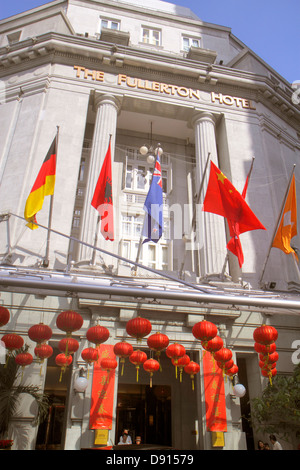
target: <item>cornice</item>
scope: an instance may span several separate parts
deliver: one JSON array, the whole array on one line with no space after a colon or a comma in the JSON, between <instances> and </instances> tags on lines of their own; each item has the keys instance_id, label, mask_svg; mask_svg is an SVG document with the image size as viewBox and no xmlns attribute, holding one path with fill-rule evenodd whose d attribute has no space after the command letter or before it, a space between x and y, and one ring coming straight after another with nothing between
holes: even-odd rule
<instances>
[{"instance_id":1,"label":"cornice","mask_svg":"<svg viewBox=\"0 0 300 470\"><path fill-rule=\"evenodd\" d=\"M293 104L291 98L293 92L292 88L278 86L268 77L219 65L203 63L188 59L178 55L171 56L169 53L149 51L135 47L116 45L84 37L54 33L46 33L26 40L9 47L0 48L0 75L5 76L29 68L43 59L43 63L55 60L55 54L64 55L71 59L73 55L78 63L79 57L83 63L87 61L93 61L98 64L98 69L104 66L112 66L119 70L130 67L152 73L160 73L165 74L169 77L183 78L187 80L192 80L210 89L215 89L221 87L233 87L251 93L255 92L258 100L292 125L300 122L300 107Z\"/></svg>"}]
</instances>

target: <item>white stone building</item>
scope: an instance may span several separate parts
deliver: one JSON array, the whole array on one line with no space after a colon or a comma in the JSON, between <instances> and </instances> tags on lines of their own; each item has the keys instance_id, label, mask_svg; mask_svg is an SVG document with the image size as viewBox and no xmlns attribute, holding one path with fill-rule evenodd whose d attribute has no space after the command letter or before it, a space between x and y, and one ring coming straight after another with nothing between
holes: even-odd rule
<instances>
[{"instance_id":1,"label":"white stone building","mask_svg":"<svg viewBox=\"0 0 300 470\"><path fill-rule=\"evenodd\" d=\"M112 425L107 434L107 444L117 443L122 426L128 426L134 436L139 432L146 443L172 446L177 449L196 450L214 448L211 432L207 431L201 345L192 334L192 326L203 319L213 321L239 368L239 379L247 388L247 397L233 399L231 381L225 380L227 430L223 449L252 449L260 436L246 426L240 415L248 413L246 401L260 394L267 380L261 376L253 339L253 330L265 322L279 330L277 374L290 374L294 366L292 361L293 345L299 337L299 268L292 257L273 247L267 260L271 241L291 172L300 155L299 106L293 103L291 85L236 37L229 28L204 22L189 9L158 0L150 0L147 5L141 0L56 0L37 8L0 21L0 266L1 304L11 311L11 321L1 328L1 336L13 332L22 336L33 354L34 345L27 335L29 327L42 321L53 329L51 344L55 348L64 334L56 326L57 313L73 308L85 319L82 328L73 335L81 344L62 383L53 357L44 363L42 375L37 360L25 369L23 380L39 385L54 398L47 427L33 428L34 406L22 400L21 415L12 422L15 449L52 448L79 449L95 447L95 430L89 428L92 381L91 372L87 391L75 394L73 385L81 367L86 367L80 353L88 344L85 334L88 328L98 322L110 330L109 345L125 339L135 346L137 342L126 334L126 322L137 315L150 319L153 331L161 331L169 336L170 342L180 342L200 368L193 393L188 376L179 384L169 359L162 355L163 372L154 374L151 390L148 375L142 371L137 383L134 366L128 362L123 376L116 370ZM240 192L243 188L254 156L255 158L246 201L267 230L257 230L241 234L245 262L240 270L236 257L225 249L229 236L226 219L201 211L209 173L203 178L208 155ZM164 208L164 232L160 242L143 244L136 268L137 253L144 217L143 205L151 179L153 162L138 151L143 144L164 149L161 159ZM41 227L32 231L26 227L23 216L26 200L58 127L59 136L51 231L47 231L51 197L46 197L37 219ZM110 134L112 144L115 239L112 243L99 235L94 251L97 213L90 203L108 146ZM162 401L155 394L155 386L168 386L167 398ZM139 346L149 354L146 337ZM300 174L296 164L295 171L296 185ZM22 439L24 426L27 431L26 441ZM295 237L292 244L297 247L299 240Z\"/></svg>"}]
</instances>

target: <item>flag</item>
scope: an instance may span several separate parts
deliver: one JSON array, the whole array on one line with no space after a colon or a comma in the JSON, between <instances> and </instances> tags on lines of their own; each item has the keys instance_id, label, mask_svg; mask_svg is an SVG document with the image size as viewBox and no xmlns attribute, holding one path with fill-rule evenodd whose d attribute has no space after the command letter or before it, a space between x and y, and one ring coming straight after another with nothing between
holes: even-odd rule
<instances>
[{"instance_id":1,"label":"flag","mask_svg":"<svg viewBox=\"0 0 300 470\"><path fill-rule=\"evenodd\" d=\"M158 153L156 160L151 183L144 205L144 209L146 213L145 221L143 229L143 236L146 238L143 243L150 241L157 243L160 238L161 238L163 230L163 201L162 178L160 159Z\"/></svg>"},{"instance_id":2,"label":"flag","mask_svg":"<svg viewBox=\"0 0 300 470\"><path fill-rule=\"evenodd\" d=\"M281 218L277 231L273 240L272 247L278 248L287 254L293 253L298 262L298 257L296 253L290 244L293 237L297 235L297 207L296 192L295 175L293 175Z\"/></svg>"},{"instance_id":3,"label":"flag","mask_svg":"<svg viewBox=\"0 0 300 470\"><path fill-rule=\"evenodd\" d=\"M211 164L210 175L206 194L203 205L203 211L214 213L227 218L230 234L230 235L234 240L237 255L239 259L240 267L243 260L243 257L241 245L239 241L239 235L242 233L253 230L261 229L265 230L265 228L258 219L248 205L245 200L228 179L212 161ZM234 248L232 246L233 242L231 242L230 248Z\"/></svg>"},{"instance_id":4,"label":"flag","mask_svg":"<svg viewBox=\"0 0 300 470\"><path fill-rule=\"evenodd\" d=\"M114 241L114 227L113 206L112 183L111 158L111 141L110 139L108 148L100 173L96 186L91 204L98 212L100 217L101 223L101 232L105 240Z\"/></svg>"},{"instance_id":5,"label":"flag","mask_svg":"<svg viewBox=\"0 0 300 470\"><path fill-rule=\"evenodd\" d=\"M44 160L41 168L29 195L26 202L24 213L24 217L28 223L26 226L33 230L39 228L36 224L36 213L42 209L45 196L51 195L51 197L54 193L56 170L57 142L57 135L54 139Z\"/></svg>"},{"instance_id":6,"label":"flag","mask_svg":"<svg viewBox=\"0 0 300 470\"><path fill-rule=\"evenodd\" d=\"M235 231L232 227L230 233L234 234L227 244L227 249L232 252L235 256L237 256L240 268L241 268L244 262L244 257L242 249L242 247L239 235L239 226L240 225L236 224ZM245 200L249 182L253 167L254 160L253 158L252 162L249 173L248 173L244 187L242 192L242 196Z\"/></svg>"}]
</instances>

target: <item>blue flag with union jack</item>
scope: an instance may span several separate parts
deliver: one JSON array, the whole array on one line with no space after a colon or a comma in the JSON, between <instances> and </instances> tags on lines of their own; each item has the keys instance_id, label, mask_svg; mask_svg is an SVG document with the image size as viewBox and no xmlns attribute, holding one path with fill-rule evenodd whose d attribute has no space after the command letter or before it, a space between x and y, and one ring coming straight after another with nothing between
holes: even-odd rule
<instances>
[{"instance_id":1,"label":"blue flag with union jack","mask_svg":"<svg viewBox=\"0 0 300 470\"><path fill-rule=\"evenodd\" d=\"M161 167L159 155L157 155L151 183L150 186L149 191L144 204L144 209L146 213L145 221L143 229L143 236L146 237L143 243L151 241L157 243L160 238L161 238L163 230L163 201L162 178Z\"/></svg>"}]
</instances>

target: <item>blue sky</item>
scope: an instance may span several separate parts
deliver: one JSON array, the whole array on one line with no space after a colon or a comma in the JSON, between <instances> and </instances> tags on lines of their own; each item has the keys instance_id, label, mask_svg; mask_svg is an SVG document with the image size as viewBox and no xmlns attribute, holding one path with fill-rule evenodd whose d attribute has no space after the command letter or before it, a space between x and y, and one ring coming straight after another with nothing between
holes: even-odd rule
<instances>
[{"instance_id":1,"label":"blue sky","mask_svg":"<svg viewBox=\"0 0 300 470\"><path fill-rule=\"evenodd\" d=\"M175 0L170 2L191 8L203 21L230 27L234 35L257 54L286 79L291 83L300 79L300 0L211 0L207 1L201 0ZM0 0L0 19L5 18L29 9L48 3L48 0Z\"/></svg>"}]
</instances>

